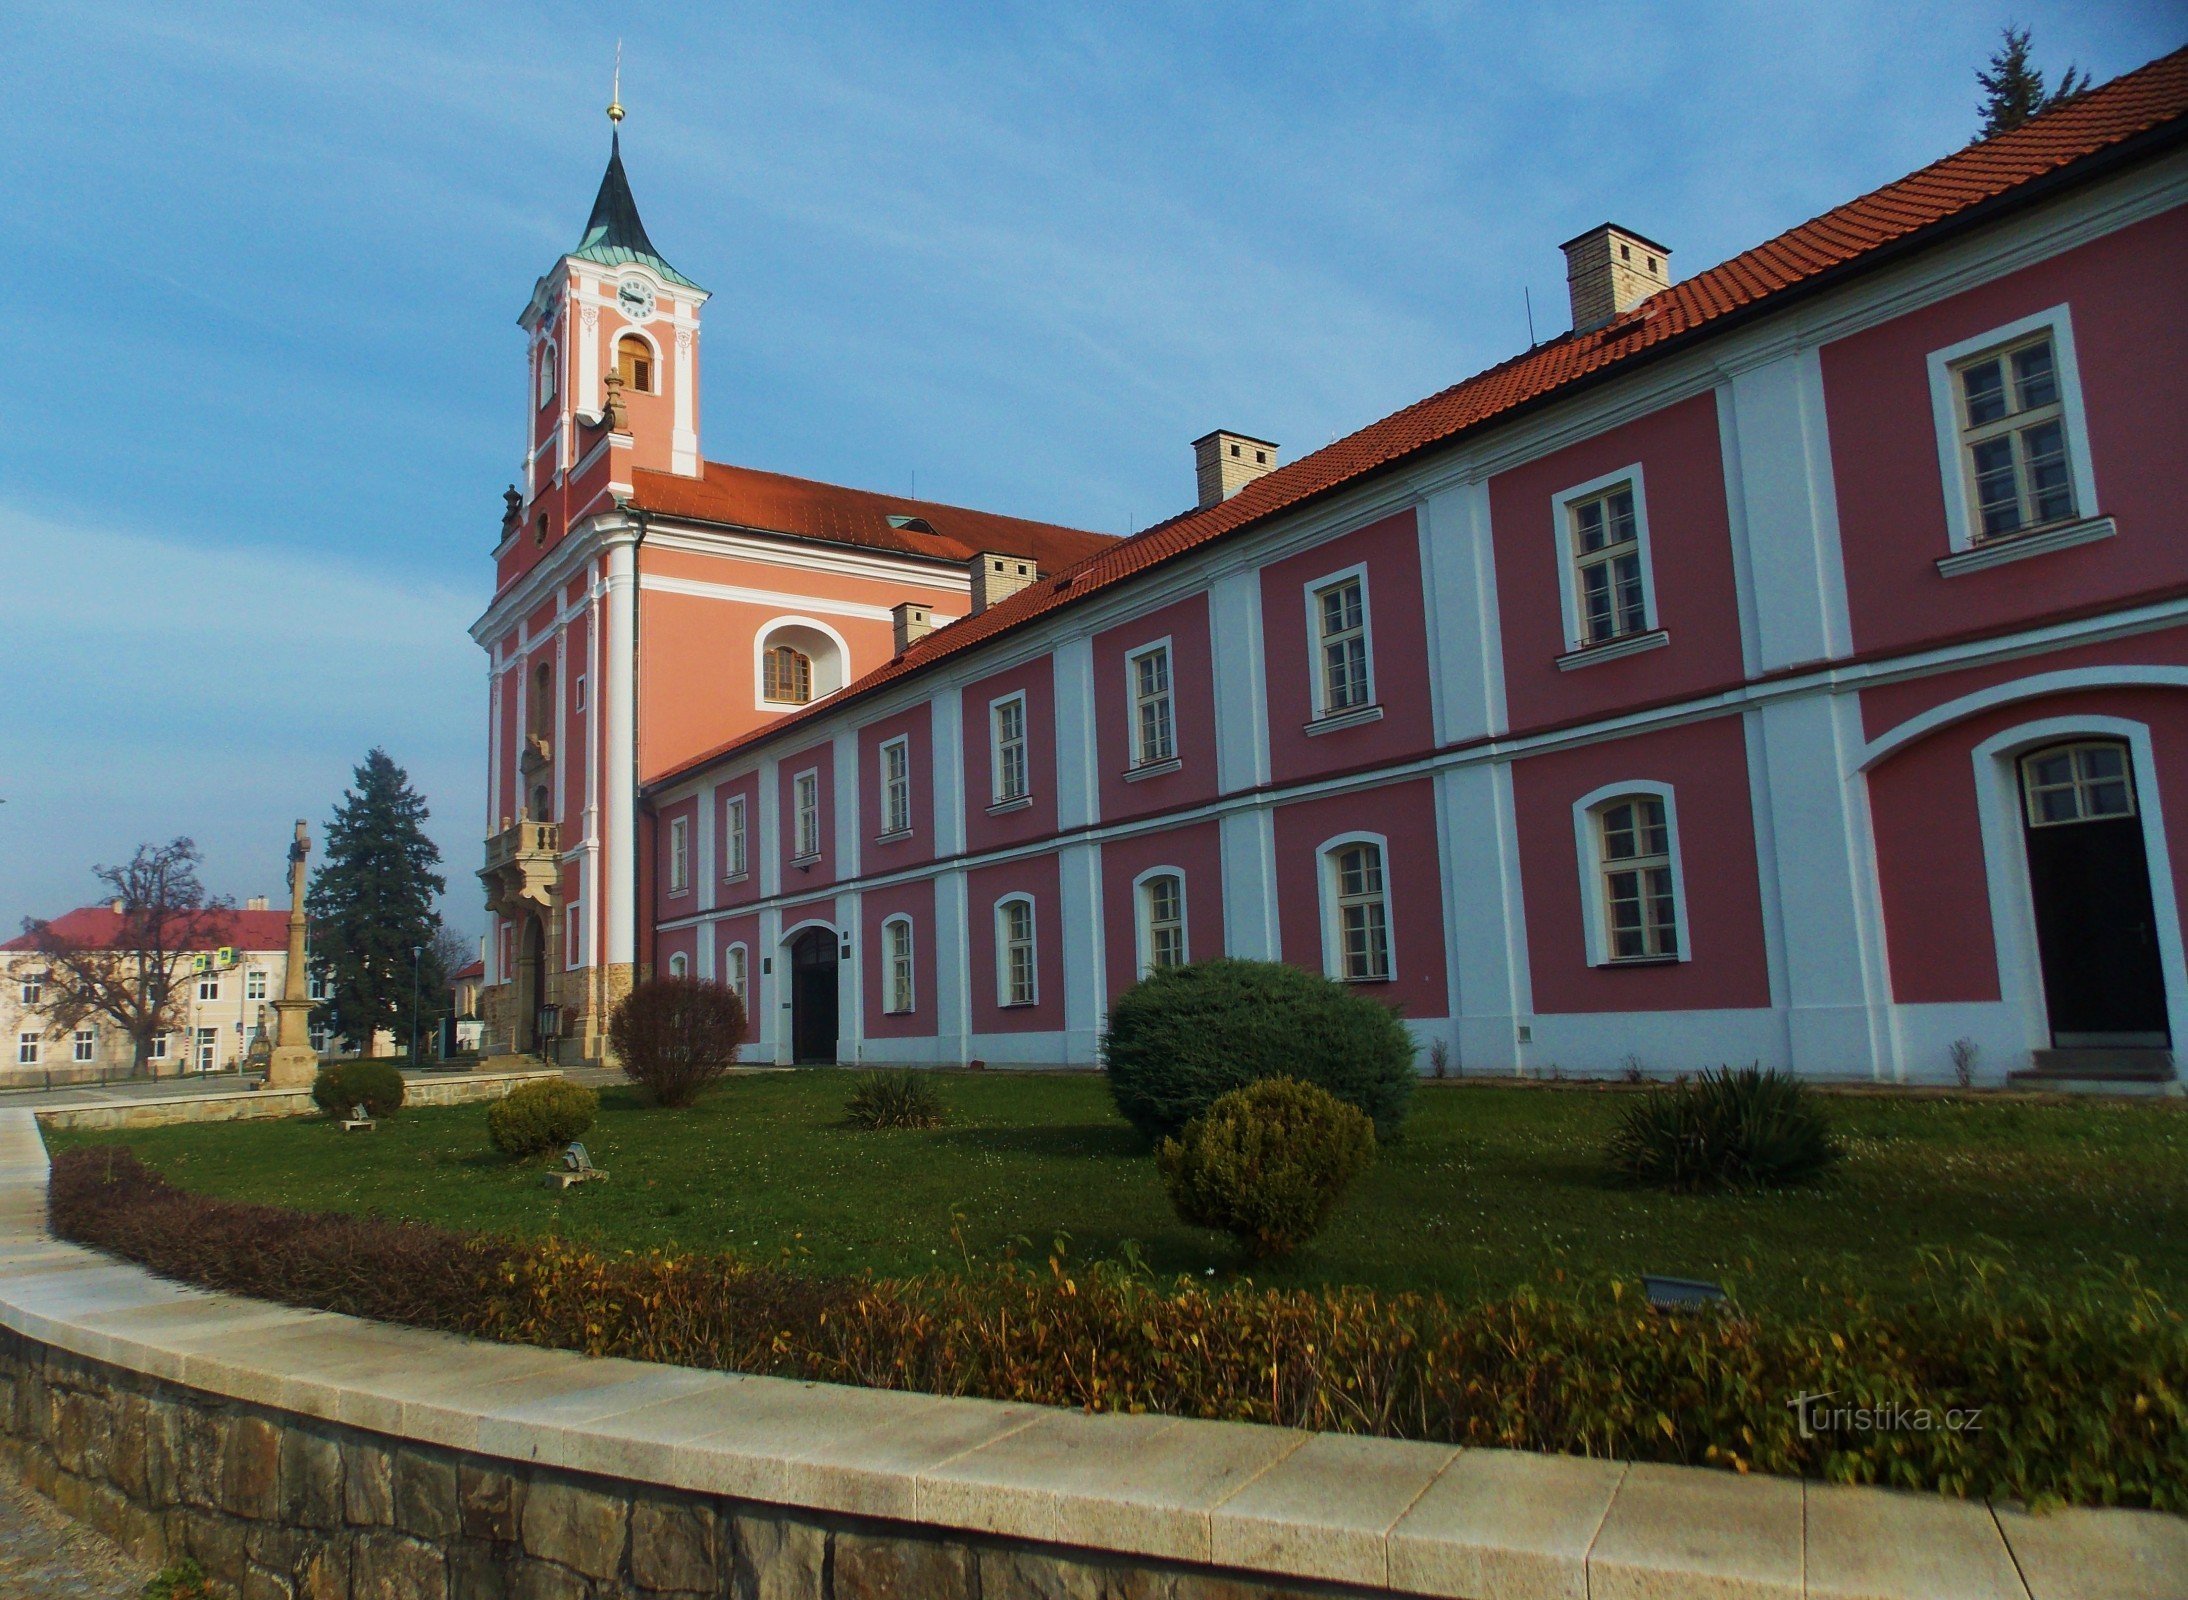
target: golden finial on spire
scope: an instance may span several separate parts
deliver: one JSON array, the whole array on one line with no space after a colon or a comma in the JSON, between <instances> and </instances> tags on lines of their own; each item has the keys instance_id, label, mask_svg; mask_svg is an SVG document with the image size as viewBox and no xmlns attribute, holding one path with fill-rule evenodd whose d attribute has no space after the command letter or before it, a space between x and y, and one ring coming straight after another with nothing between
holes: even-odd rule
<instances>
[{"instance_id":1,"label":"golden finial on spire","mask_svg":"<svg viewBox=\"0 0 2188 1600\"><path fill-rule=\"evenodd\" d=\"M619 124L624 116L624 109L620 102L620 70L621 40L617 41L615 59L614 82L611 94L611 101L605 112L612 124Z\"/></svg>"}]
</instances>

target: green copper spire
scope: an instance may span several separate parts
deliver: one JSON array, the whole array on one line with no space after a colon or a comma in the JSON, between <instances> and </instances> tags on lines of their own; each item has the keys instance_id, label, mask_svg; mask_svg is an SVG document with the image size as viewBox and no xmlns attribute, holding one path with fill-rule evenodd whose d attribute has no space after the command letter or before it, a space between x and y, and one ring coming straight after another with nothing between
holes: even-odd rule
<instances>
[{"instance_id":1,"label":"green copper spire","mask_svg":"<svg viewBox=\"0 0 2188 1600\"><path fill-rule=\"evenodd\" d=\"M570 254L580 259L610 266L635 263L647 266L669 283L695 289L700 287L670 267L654 247L639 216L620 157L619 131L611 132L611 155L581 241ZM618 104L612 107L611 121L619 121L622 107Z\"/></svg>"}]
</instances>

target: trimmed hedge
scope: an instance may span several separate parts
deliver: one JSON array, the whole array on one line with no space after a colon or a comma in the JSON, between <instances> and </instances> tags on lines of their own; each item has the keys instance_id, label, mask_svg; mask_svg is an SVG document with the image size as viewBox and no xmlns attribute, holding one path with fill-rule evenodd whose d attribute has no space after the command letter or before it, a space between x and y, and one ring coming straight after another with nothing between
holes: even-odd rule
<instances>
[{"instance_id":1,"label":"trimmed hedge","mask_svg":"<svg viewBox=\"0 0 2188 1600\"><path fill-rule=\"evenodd\" d=\"M502 1239L362 1216L296 1213L178 1190L120 1146L66 1150L53 1161L49 1211L57 1234L125 1256L169 1277L288 1303L533 1345L734 1371L1115 1411L1148 1411L1442 1442L1696 1464L2021 1500L2188 1510L2188 1324L2130 1274L2037 1290L1982 1262L1934 1257L1929 1297L1888 1309L1820 1289L1809 1317L1784 1324L1719 1312L1655 1314L1620 1286L1551 1299L1529 1292L1475 1304L1346 1288L1294 1292L1154 1282L1120 1264L1075 1268L1060 1259L902 1281L810 1277L728 1255L602 1254L560 1239ZM1979 1430L1800 1427L1788 1400L1827 1392L1866 1408L1982 1409Z\"/></svg>"},{"instance_id":2,"label":"trimmed hedge","mask_svg":"<svg viewBox=\"0 0 2188 1600\"><path fill-rule=\"evenodd\" d=\"M488 1134L494 1147L506 1155L521 1158L536 1155L566 1145L593 1126L599 1107L598 1094L589 1088L558 1078L521 1084L487 1109Z\"/></svg>"},{"instance_id":3,"label":"trimmed hedge","mask_svg":"<svg viewBox=\"0 0 2188 1600\"><path fill-rule=\"evenodd\" d=\"M1317 1233L1352 1180L1375 1163L1376 1143L1372 1125L1364 1114L1315 1086L1289 1078L1271 1078L1222 1096L1177 1139L1163 1141L1157 1162L1177 1214L1189 1224L1231 1232L1257 1261L1289 1255Z\"/></svg>"},{"instance_id":4,"label":"trimmed hedge","mask_svg":"<svg viewBox=\"0 0 2188 1600\"><path fill-rule=\"evenodd\" d=\"M1102 1051L1113 1097L1120 1113L1154 1144L1174 1136L1224 1094L1263 1079L1283 1076L1314 1084L1367 1114L1383 1144L1399 1137L1415 1081L1412 1038L1392 1008L1323 976L1283 963L1220 959L1157 970L1118 997L1111 1009Z\"/></svg>"},{"instance_id":5,"label":"trimmed hedge","mask_svg":"<svg viewBox=\"0 0 2188 1600\"><path fill-rule=\"evenodd\" d=\"M405 1081L400 1070L387 1060L362 1059L325 1064L318 1072L312 1090L315 1103L327 1116L347 1117L355 1105L363 1104L371 1117L387 1117L401 1108L405 1098Z\"/></svg>"}]
</instances>

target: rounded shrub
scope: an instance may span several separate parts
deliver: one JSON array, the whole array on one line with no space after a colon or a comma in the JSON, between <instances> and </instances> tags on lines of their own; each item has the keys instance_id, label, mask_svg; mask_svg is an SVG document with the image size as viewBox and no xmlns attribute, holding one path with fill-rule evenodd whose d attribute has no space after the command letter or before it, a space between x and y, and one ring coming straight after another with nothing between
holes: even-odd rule
<instances>
[{"instance_id":1,"label":"rounded shrub","mask_svg":"<svg viewBox=\"0 0 2188 1600\"><path fill-rule=\"evenodd\" d=\"M1393 1009L1325 977L1282 963L1221 959L1158 970L1119 996L1110 1011L1103 1058L1118 1111L1152 1141L1174 1135L1226 1093L1264 1079L1285 1076L1314 1084L1366 1114L1382 1142L1391 1142L1400 1133L1414 1083L1413 1043Z\"/></svg>"},{"instance_id":2,"label":"rounded shrub","mask_svg":"<svg viewBox=\"0 0 2188 1600\"><path fill-rule=\"evenodd\" d=\"M725 985L689 977L653 977L636 985L615 1007L609 1019L608 1040L627 1077L650 1090L657 1104L667 1107L687 1107L734 1063L746 1031L746 1009L734 990Z\"/></svg>"},{"instance_id":3,"label":"rounded shrub","mask_svg":"<svg viewBox=\"0 0 2188 1600\"><path fill-rule=\"evenodd\" d=\"M1776 1070L1725 1068L1703 1074L1696 1082L1652 1090L1628 1105L1608 1145L1607 1158L1614 1175L1629 1185L1681 1192L1775 1187L1808 1178L1838 1161L1841 1150L1816 1095L1797 1079Z\"/></svg>"},{"instance_id":4,"label":"rounded shrub","mask_svg":"<svg viewBox=\"0 0 2188 1600\"><path fill-rule=\"evenodd\" d=\"M846 1121L860 1129L922 1129L940 1126L946 1118L944 1102L929 1080L920 1071L901 1069L867 1074L845 1104Z\"/></svg>"},{"instance_id":5,"label":"rounded shrub","mask_svg":"<svg viewBox=\"0 0 2188 1600\"><path fill-rule=\"evenodd\" d=\"M371 1117L385 1117L400 1109L405 1099L405 1082L399 1069L388 1061L363 1059L328 1063L321 1068L314 1081L312 1093L316 1104L329 1116L346 1117L356 1105L362 1104Z\"/></svg>"},{"instance_id":6,"label":"rounded shrub","mask_svg":"<svg viewBox=\"0 0 2188 1600\"><path fill-rule=\"evenodd\" d=\"M490 1141L503 1154L520 1158L556 1149L578 1138L592 1126L598 1113L598 1095L591 1089L560 1078L523 1083L488 1108L487 1117Z\"/></svg>"},{"instance_id":7,"label":"rounded shrub","mask_svg":"<svg viewBox=\"0 0 2188 1600\"><path fill-rule=\"evenodd\" d=\"M1369 1117L1315 1085L1275 1076L1223 1095L1179 1137L1162 1142L1157 1162L1177 1213L1187 1223L1231 1232L1254 1260L1289 1255L1319 1231L1351 1181L1375 1162L1376 1138Z\"/></svg>"}]
</instances>

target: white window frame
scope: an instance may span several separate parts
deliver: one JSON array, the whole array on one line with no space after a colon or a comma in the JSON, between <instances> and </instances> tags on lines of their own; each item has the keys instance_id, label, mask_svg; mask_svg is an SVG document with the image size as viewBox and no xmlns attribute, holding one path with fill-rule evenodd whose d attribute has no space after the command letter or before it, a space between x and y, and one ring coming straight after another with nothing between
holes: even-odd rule
<instances>
[{"instance_id":1,"label":"white window frame","mask_svg":"<svg viewBox=\"0 0 2188 1600\"><path fill-rule=\"evenodd\" d=\"M1145 775L1178 769L1182 760L1178 746L1176 706L1177 691L1176 662L1171 637L1166 635L1128 650L1124 657L1127 715L1126 742L1128 775ZM1153 702L1162 706L1162 730L1167 750L1151 754L1143 742L1142 708ZM1140 686L1140 663L1158 656L1162 659L1164 684L1159 696L1144 696Z\"/></svg>"},{"instance_id":2,"label":"white window frame","mask_svg":"<svg viewBox=\"0 0 2188 1600\"><path fill-rule=\"evenodd\" d=\"M740 794L728 797L724 806L724 881L733 883L745 881L749 874L749 842L747 797Z\"/></svg>"},{"instance_id":3,"label":"white window frame","mask_svg":"<svg viewBox=\"0 0 2188 1600\"><path fill-rule=\"evenodd\" d=\"M162 1029L153 1033L149 1042L148 1059L154 1061L164 1061L169 1059L171 1044L171 1034L169 1030Z\"/></svg>"},{"instance_id":4,"label":"white window frame","mask_svg":"<svg viewBox=\"0 0 2188 1600\"><path fill-rule=\"evenodd\" d=\"M805 863L819 860L824 851L820 818L820 792L818 768L812 767L794 774L792 780L792 863Z\"/></svg>"},{"instance_id":5,"label":"white window frame","mask_svg":"<svg viewBox=\"0 0 2188 1600\"><path fill-rule=\"evenodd\" d=\"M749 1007L748 993L749 975L749 948L743 941L731 942L724 952L724 983Z\"/></svg>"},{"instance_id":6,"label":"white window frame","mask_svg":"<svg viewBox=\"0 0 2188 1600\"><path fill-rule=\"evenodd\" d=\"M535 412L545 410L554 400L558 392L559 380L559 353L555 340L542 340L539 369L536 382Z\"/></svg>"},{"instance_id":7,"label":"white window frame","mask_svg":"<svg viewBox=\"0 0 2188 1600\"><path fill-rule=\"evenodd\" d=\"M19 980L19 1003L26 1008L41 1005L45 979L43 974L26 976Z\"/></svg>"},{"instance_id":8,"label":"white window frame","mask_svg":"<svg viewBox=\"0 0 2188 1600\"><path fill-rule=\"evenodd\" d=\"M73 1030L71 1042L72 1047L71 1058L74 1064L89 1064L96 1061L97 1043L97 1031L95 1027L78 1027Z\"/></svg>"},{"instance_id":9,"label":"white window frame","mask_svg":"<svg viewBox=\"0 0 2188 1600\"><path fill-rule=\"evenodd\" d=\"M331 998L331 980L323 970L313 969L307 974L307 998L316 1002L322 1002ZM506 948L505 948L503 965L506 970L508 965ZM508 930L505 925L503 932L506 946Z\"/></svg>"},{"instance_id":10,"label":"white window frame","mask_svg":"<svg viewBox=\"0 0 2188 1600\"><path fill-rule=\"evenodd\" d=\"M680 951L671 954L668 961L668 974L671 978L682 979L689 976L690 962L688 954Z\"/></svg>"},{"instance_id":11,"label":"white window frame","mask_svg":"<svg viewBox=\"0 0 2188 1600\"><path fill-rule=\"evenodd\" d=\"M584 939L585 929L582 901L573 901L566 908L566 921L564 933L566 970L576 970L584 965Z\"/></svg>"},{"instance_id":12,"label":"white window frame","mask_svg":"<svg viewBox=\"0 0 2188 1600\"><path fill-rule=\"evenodd\" d=\"M1001 896L994 904L996 987L998 1006L1005 1009L1021 1009L1039 1005L1038 940L1037 903L1029 893L1017 892ZM1016 947L1007 930L1009 909L1021 905L1026 909L1026 936L1025 940L1027 985L1024 997L1018 997L1013 984L1013 958Z\"/></svg>"},{"instance_id":13,"label":"white window frame","mask_svg":"<svg viewBox=\"0 0 2188 1600\"><path fill-rule=\"evenodd\" d=\"M1361 562L1312 578L1302 586L1306 622L1311 718L1310 729L1344 726L1378 719L1383 715L1378 691L1373 616L1372 588L1367 563ZM1366 699L1361 705L1332 710L1328 702L1320 597L1325 591L1349 581L1357 581L1360 588L1363 639L1366 671Z\"/></svg>"},{"instance_id":14,"label":"white window frame","mask_svg":"<svg viewBox=\"0 0 2188 1600\"><path fill-rule=\"evenodd\" d=\"M1030 719L1025 691L1020 690L997 697L989 702L988 712L991 791L991 809L1014 809L1031 804L1033 793L1030 757ZM1013 705L1017 708L1018 731L1014 740L1023 787L1015 792L1004 792L1003 787L1005 741L999 724L1004 707Z\"/></svg>"},{"instance_id":15,"label":"white window frame","mask_svg":"<svg viewBox=\"0 0 2188 1600\"><path fill-rule=\"evenodd\" d=\"M1368 985L1396 982L1400 971L1396 919L1392 888L1391 853L1387 836L1376 832L1355 830L1329 838L1316 848L1316 876L1320 907L1325 975L1341 983ZM1345 848L1364 844L1375 846L1380 854L1383 882L1385 974L1380 977L1351 978L1346 973L1338 856Z\"/></svg>"},{"instance_id":16,"label":"white window frame","mask_svg":"<svg viewBox=\"0 0 2188 1600\"><path fill-rule=\"evenodd\" d=\"M878 748L877 761L879 839L894 839L909 835L912 830L911 813L911 769L908 734L900 734L883 741ZM892 757L900 764L899 770L891 772Z\"/></svg>"},{"instance_id":17,"label":"white window frame","mask_svg":"<svg viewBox=\"0 0 2188 1600\"><path fill-rule=\"evenodd\" d=\"M220 979L217 973L201 974L197 977L196 998L201 1003L217 1002L219 998Z\"/></svg>"},{"instance_id":18,"label":"white window frame","mask_svg":"<svg viewBox=\"0 0 2188 1600\"><path fill-rule=\"evenodd\" d=\"M885 918L881 926L881 971L883 986L882 1009L885 1015L910 1015L916 1011L916 972L913 921L907 914L898 913ZM895 937L901 931L902 949L895 944Z\"/></svg>"},{"instance_id":19,"label":"white window frame","mask_svg":"<svg viewBox=\"0 0 2188 1600\"><path fill-rule=\"evenodd\" d=\"M584 712L587 708L587 674L577 673L572 680L573 712Z\"/></svg>"},{"instance_id":20,"label":"white window frame","mask_svg":"<svg viewBox=\"0 0 2188 1600\"><path fill-rule=\"evenodd\" d=\"M218 1066L218 1028L201 1026L194 1029L191 1061L195 1070L202 1073L216 1070Z\"/></svg>"},{"instance_id":21,"label":"white window frame","mask_svg":"<svg viewBox=\"0 0 2188 1600\"><path fill-rule=\"evenodd\" d=\"M1681 835L1673 786L1659 781L1634 779L1602 785L1575 800L1572 810L1578 864L1580 868L1586 956L1591 968L1684 963L1693 960L1695 941L1691 910L1684 880ZM1653 797L1663 804L1679 946L1675 956L1617 957L1611 950L1603 879L1608 866L1603 857L1597 810L1605 804L1629 797Z\"/></svg>"},{"instance_id":22,"label":"white window frame","mask_svg":"<svg viewBox=\"0 0 2188 1600\"><path fill-rule=\"evenodd\" d=\"M691 886L690 818L687 814L670 818L668 849L668 895L677 896L689 893Z\"/></svg>"},{"instance_id":23,"label":"white window frame","mask_svg":"<svg viewBox=\"0 0 2188 1600\"><path fill-rule=\"evenodd\" d=\"M1927 365L1950 551L1957 554L1981 550L2002 554L2033 535L2043 543L2019 553L2031 554L2108 535L2113 530L2100 514L2069 305L2061 303L1928 353ZM2070 520L1988 540L1980 537L1973 513L1973 488L1964 459L1956 369L1996 348L2014 344L2046 332L2052 341L2075 508ZM2057 539L2045 535L2081 529L2081 538Z\"/></svg>"},{"instance_id":24,"label":"white window frame","mask_svg":"<svg viewBox=\"0 0 2188 1600\"><path fill-rule=\"evenodd\" d=\"M782 614L771 617L753 636L753 689L755 709L784 713L818 703L839 691L852 678L851 651L841 631L819 619L805 614ZM812 669L811 696L805 702L772 700L766 696L765 655L773 643L787 643L809 657ZM788 630L809 630L827 642L828 649L813 648L793 638L777 638ZM756 591L737 591L737 597L763 602L775 597Z\"/></svg>"},{"instance_id":25,"label":"white window frame","mask_svg":"<svg viewBox=\"0 0 2188 1600\"><path fill-rule=\"evenodd\" d=\"M1176 879L1178 886L1178 906L1179 966L1191 961L1187 879L1182 867L1159 865L1143 871L1132 880L1136 969L1140 979L1149 976L1155 969L1153 959L1154 931L1149 892L1150 887L1155 880L1167 877Z\"/></svg>"},{"instance_id":26,"label":"white window frame","mask_svg":"<svg viewBox=\"0 0 2188 1600\"><path fill-rule=\"evenodd\" d=\"M244 997L246 1001L266 1001L269 997L269 975L264 968L250 968L245 975L245 990Z\"/></svg>"},{"instance_id":27,"label":"white window frame","mask_svg":"<svg viewBox=\"0 0 2188 1600\"><path fill-rule=\"evenodd\" d=\"M1592 663L1657 647L1668 642L1660 618L1653 576L1653 560L1644 466L1639 461L1552 494L1553 548L1557 551L1560 594L1566 653ZM1624 485L1630 485L1634 503L1635 531L1645 618L1642 629L1595 644L1587 643L1577 572L1580 555L1574 529L1573 507Z\"/></svg>"},{"instance_id":28,"label":"white window frame","mask_svg":"<svg viewBox=\"0 0 2188 1600\"><path fill-rule=\"evenodd\" d=\"M37 1030L26 1030L19 1031L17 1040L18 1052L16 1064L20 1066L37 1066L42 1064L42 1036Z\"/></svg>"},{"instance_id":29,"label":"white window frame","mask_svg":"<svg viewBox=\"0 0 2188 1600\"><path fill-rule=\"evenodd\" d=\"M310 1025L308 1032L310 1045L315 1054L326 1054L333 1038L330 1029L325 1023L315 1023Z\"/></svg>"}]
</instances>

